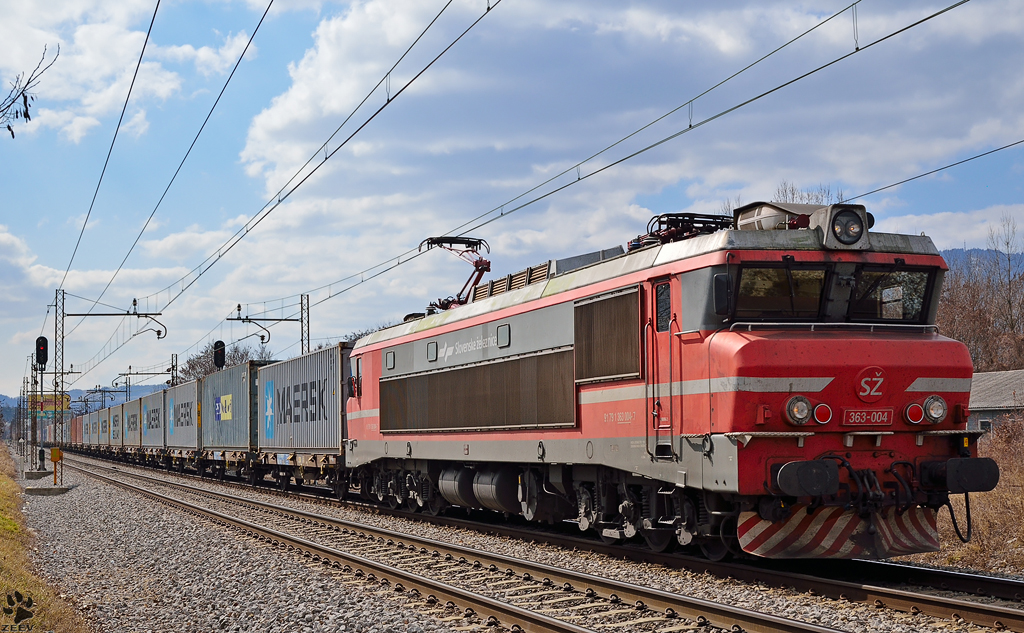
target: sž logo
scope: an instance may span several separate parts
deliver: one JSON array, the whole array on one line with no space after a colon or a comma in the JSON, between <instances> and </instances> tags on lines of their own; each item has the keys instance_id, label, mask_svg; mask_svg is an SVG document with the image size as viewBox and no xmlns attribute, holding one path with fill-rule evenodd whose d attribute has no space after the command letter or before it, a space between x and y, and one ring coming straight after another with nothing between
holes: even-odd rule
<instances>
[{"instance_id":1,"label":"s\u017e logo","mask_svg":"<svg viewBox=\"0 0 1024 633\"><path fill-rule=\"evenodd\" d=\"M855 380L854 385L855 392L859 399L866 403L872 403L876 402L882 398L884 394L883 389L886 379L885 371L881 368L876 366L872 366L864 369L858 374Z\"/></svg>"},{"instance_id":2,"label":"s\u017e logo","mask_svg":"<svg viewBox=\"0 0 1024 633\"><path fill-rule=\"evenodd\" d=\"M16 590L13 595L9 594L6 597L6 602L2 608L3 613L9 616L14 615L14 624L18 625L25 620L32 618L35 614L31 610L35 604L32 597L24 596ZM2 630L32 630L19 627L15 628L5 625Z\"/></svg>"}]
</instances>

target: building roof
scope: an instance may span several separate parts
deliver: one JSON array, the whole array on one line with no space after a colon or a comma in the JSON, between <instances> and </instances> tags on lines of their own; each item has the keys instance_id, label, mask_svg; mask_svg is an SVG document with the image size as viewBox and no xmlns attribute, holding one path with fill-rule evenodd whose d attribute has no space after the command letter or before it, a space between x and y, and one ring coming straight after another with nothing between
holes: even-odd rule
<instances>
[{"instance_id":1,"label":"building roof","mask_svg":"<svg viewBox=\"0 0 1024 633\"><path fill-rule=\"evenodd\" d=\"M975 373L973 377L969 408L974 411L1024 409L1024 370Z\"/></svg>"}]
</instances>

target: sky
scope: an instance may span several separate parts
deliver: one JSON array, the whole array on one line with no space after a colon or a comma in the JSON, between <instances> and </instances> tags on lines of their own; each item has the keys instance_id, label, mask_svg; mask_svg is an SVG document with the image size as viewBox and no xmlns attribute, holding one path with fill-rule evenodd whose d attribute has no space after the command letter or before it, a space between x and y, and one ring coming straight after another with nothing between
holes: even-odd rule
<instances>
[{"instance_id":1,"label":"sky","mask_svg":"<svg viewBox=\"0 0 1024 633\"><path fill-rule=\"evenodd\" d=\"M102 294L97 312L159 312L158 324L140 317L67 317L65 365L74 365L74 389L111 384L121 372L165 370L176 353L180 362L214 339L254 344L258 328L224 318L242 316L295 317L299 293L310 293L313 344L335 342L348 333L391 322L461 288L472 268L447 252L432 250L384 271L429 236L442 235L493 209L509 211L538 195L565 188L470 232L490 243L493 275L501 276L544 261L627 243L658 212L719 212L724 202L769 200L783 179L801 188L827 187L851 197L1024 138L1024 2L974 0L878 44L870 44L948 6L943 2L862 0L853 14L846 1L693 3L607 0L455 0L275 1L168 193L158 202L268 6L260 0L162 0L120 128L118 124L156 0L0 0L0 79L5 85L59 48L59 57L36 88L31 120L0 140L0 394L17 394L37 335L54 335L53 295L64 279L68 313L85 313ZM1024 222L1023 145L860 199L878 220L875 230L929 234L939 248L985 247L989 228L1008 215ZM675 109L819 23L817 29L576 170L575 164ZM298 323L273 324L268 345L278 359L299 354ZM845 59L726 114L733 107L846 55ZM87 224L81 232L116 129L118 134ZM675 138L602 171L613 162L681 131ZM365 102L325 147L324 143L369 94ZM241 228L243 237L229 250L221 248ZM388 71L426 28L425 33L392 72ZM516 196L557 177L515 203Z\"/></svg>"}]
</instances>

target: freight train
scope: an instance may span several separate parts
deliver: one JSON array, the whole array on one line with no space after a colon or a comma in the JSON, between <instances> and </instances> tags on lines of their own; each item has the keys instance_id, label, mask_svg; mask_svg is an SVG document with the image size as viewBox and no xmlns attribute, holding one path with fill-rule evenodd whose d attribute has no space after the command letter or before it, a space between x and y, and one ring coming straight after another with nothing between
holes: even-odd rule
<instances>
[{"instance_id":1,"label":"freight train","mask_svg":"<svg viewBox=\"0 0 1024 633\"><path fill-rule=\"evenodd\" d=\"M279 485L320 484L387 505L437 514L452 506L521 516L530 521L569 522L610 542L641 538L655 551L682 544L715 559L744 554L772 558L882 558L938 549L937 514L953 494L989 491L998 483L998 464L976 454L980 431L967 428L972 365L966 346L940 335L934 324L945 264L929 237L872 232L873 218L861 204L812 205L758 202L736 209L733 216L660 214L627 246L551 262L470 286L470 292L355 341L272 364L249 363L75 420L70 443L78 450L256 482L271 478Z\"/></svg>"}]
</instances>

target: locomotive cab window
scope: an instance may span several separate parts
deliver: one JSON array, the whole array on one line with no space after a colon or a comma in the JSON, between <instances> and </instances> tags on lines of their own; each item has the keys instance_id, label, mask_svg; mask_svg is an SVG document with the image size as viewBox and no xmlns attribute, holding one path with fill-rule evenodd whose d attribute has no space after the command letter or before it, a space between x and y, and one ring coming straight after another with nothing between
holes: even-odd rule
<instances>
[{"instance_id":1,"label":"locomotive cab window","mask_svg":"<svg viewBox=\"0 0 1024 633\"><path fill-rule=\"evenodd\" d=\"M735 306L735 319L818 319L828 271L823 267L814 268L791 266L745 266L740 269Z\"/></svg>"},{"instance_id":2,"label":"locomotive cab window","mask_svg":"<svg viewBox=\"0 0 1024 633\"><path fill-rule=\"evenodd\" d=\"M934 270L909 270L894 266L890 267L863 267L857 271L851 296L849 316L852 321L867 321L919 323L928 315L927 305L934 280Z\"/></svg>"},{"instance_id":3,"label":"locomotive cab window","mask_svg":"<svg viewBox=\"0 0 1024 633\"><path fill-rule=\"evenodd\" d=\"M656 328L657 332L666 332L670 329L671 311L671 304L670 283L666 282L655 286L656 314Z\"/></svg>"}]
</instances>

